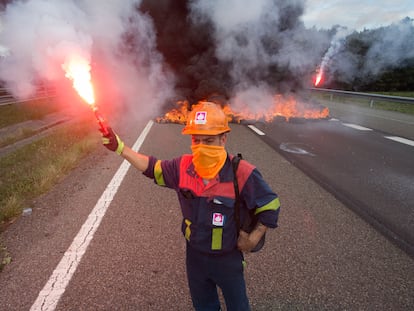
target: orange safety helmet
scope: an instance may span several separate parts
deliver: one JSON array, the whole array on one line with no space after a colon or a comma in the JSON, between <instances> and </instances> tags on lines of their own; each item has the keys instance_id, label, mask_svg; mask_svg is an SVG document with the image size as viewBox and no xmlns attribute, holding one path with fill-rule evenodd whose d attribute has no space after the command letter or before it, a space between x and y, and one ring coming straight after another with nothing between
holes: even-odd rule
<instances>
[{"instance_id":1,"label":"orange safety helmet","mask_svg":"<svg viewBox=\"0 0 414 311\"><path fill-rule=\"evenodd\" d=\"M198 104L193 106L193 108L188 115L186 125L182 131L182 134L197 135L218 135L227 132L231 130L228 125L228 121L226 116L223 110L217 104L210 102L201 102Z\"/></svg>"}]
</instances>

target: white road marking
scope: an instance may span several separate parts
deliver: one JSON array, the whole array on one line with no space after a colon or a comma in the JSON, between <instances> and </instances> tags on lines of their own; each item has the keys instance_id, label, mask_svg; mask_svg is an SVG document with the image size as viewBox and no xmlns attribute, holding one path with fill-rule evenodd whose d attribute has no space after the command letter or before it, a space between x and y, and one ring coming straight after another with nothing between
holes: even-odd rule
<instances>
[{"instance_id":1,"label":"white road marking","mask_svg":"<svg viewBox=\"0 0 414 311\"><path fill-rule=\"evenodd\" d=\"M385 138L395 141L412 146L414 146L414 141L400 137L394 136L384 136Z\"/></svg>"},{"instance_id":2,"label":"white road marking","mask_svg":"<svg viewBox=\"0 0 414 311\"><path fill-rule=\"evenodd\" d=\"M30 310L33 311L46 310L50 311L55 310L59 300L63 294L80 261L102 220L117 191L127 172L131 164L124 160L90 214L71 244L65 253L46 284L39 294L36 300ZM131 149L138 151L143 143L154 122L150 120Z\"/></svg>"},{"instance_id":3,"label":"white road marking","mask_svg":"<svg viewBox=\"0 0 414 311\"><path fill-rule=\"evenodd\" d=\"M301 147L302 146L308 147L304 144L300 143L281 143L279 147L282 150L286 152L297 154L314 156L316 155L310 152L309 152Z\"/></svg>"},{"instance_id":4,"label":"white road marking","mask_svg":"<svg viewBox=\"0 0 414 311\"><path fill-rule=\"evenodd\" d=\"M364 127L359 125L348 123L341 123L345 126L359 130L364 131L372 131L372 129Z\"/></svg>"},{"instance_id":5,"label":"white road marking","mask_svg":"<svg viewBox=\"0 0 414 311\"><path fill-rule=\"evenodd\" d=\"M265 133L258 129L254 126L252 125L248 125L248 127L259 135L261 136L265 136Z\"/></svg>"}]
</instances>

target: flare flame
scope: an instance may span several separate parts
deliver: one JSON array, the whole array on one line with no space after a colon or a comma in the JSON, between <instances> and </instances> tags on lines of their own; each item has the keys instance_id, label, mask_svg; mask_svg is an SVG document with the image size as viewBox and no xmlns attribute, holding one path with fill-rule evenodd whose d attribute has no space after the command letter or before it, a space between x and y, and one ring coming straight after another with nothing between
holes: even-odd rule
<instances>
[{"instance_id":1,"label":"flare flame","mask_svg":"<svg viewBox=\"0 0 414 311\"><path fill-rule=\"evenodd\" d=\"M64 75L68 78L73 81L73 86L81 98L87 103L92 106L95 104L95 96L91 79L91 72L90 74L91 67L88 61L80 57L75 57L70 58L67 62L65 62L62 66L66 74Z\"/></svg>"},{"instance_id":2,"label":"flare flame","mask_svg":"<svg viewBox=\"0 0 414 311\"><path fill-rule=\"evenodd\" d=\"M320 84L323 79L323 72L322 68L318 70L316 75L315 80L314 86L316 87L320 85Z\"/></svg>"}]
</instances>

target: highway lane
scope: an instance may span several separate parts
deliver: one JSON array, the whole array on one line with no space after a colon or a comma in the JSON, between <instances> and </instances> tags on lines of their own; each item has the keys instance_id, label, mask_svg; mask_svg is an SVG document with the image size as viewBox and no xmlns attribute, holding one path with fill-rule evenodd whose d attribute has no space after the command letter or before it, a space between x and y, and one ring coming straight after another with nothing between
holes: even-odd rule
<instances>
[{"instance_id":1,"label":"highway lane","mask_svg":"<svg viewBox=\"0 0 414 311\"><path fill-rule=\"evenodd\" d=\"M296 120L289 122L258 123L256 127L266 134L262 138L298 167L311 176L353 210L410 254L414 256L414 141L407 140L402 137L396 142L394 136L402 133L394 123L403 124L400 120L396 121L394 113L381 112L380 123L374 110L371 120L367 117L369 110L359 110L354 106L352 115L349 110L345 115L343 107L340 114L335 108L333 115L342 119L333 119L308 121ZM366 127L367 124L388 129L393 129L394 133L387 133ZM406 119L406 126L402 129L407 135L406 128L411 126L410 121ZM349 122L358 120L359 124Z\"/></svg>"},{"instance_id":2,"label":"highway lane","mask_svg":"<svg viewBox=\"0 0 414 311\"><path fill-rule=\"evenodd\" d=\"M282 211L278 228L268 234L265 247L261 253L247 255L246 279L253 310L407 310L414 305L414 261L307 176L300 171L246 127L233 124L228 144L229 152L241 152L245 158L258 166L265 178L281 197ZM186 283L184 259L184 240L180 232L180 213L175 193L156 186L135 170L129 169L105 214L98 228L84 252L77 254L78 266L66 288L58 288L59 300L56 310L192 310ZM29 310L47 281L52 278L54 285L61 285L60 281L52 277L55 269L77 235L121 163L120 157L101 148L88 158L55 188L34 203L32 216L19 219L3 236L14 261L0 275L0 301L6 310ZM154 124L144 142L141 151L164 158L170 158L189 151L190 138L180 135L181 126L172 124ZM146 123L122 121L122 126L116 126L116 131L129 145L133 144Z\"/></svg>"},{"instance_id":3,"label":"highway lane","mask_svg":"<svg viewBox=\"0 0 414 311\"><path fill-rule=\"evenodd\" d=\"M371 128L384 133L391 133L414 141L414 116L409 114L403 114L398 112L379 110L366 107L357 106L350 104L339 103L332 101L324 100L320 102L322 104L330 109L330 115L335 118L339 119L344 122L361 125L365 127Z\"/></svg>"}]
</instances>

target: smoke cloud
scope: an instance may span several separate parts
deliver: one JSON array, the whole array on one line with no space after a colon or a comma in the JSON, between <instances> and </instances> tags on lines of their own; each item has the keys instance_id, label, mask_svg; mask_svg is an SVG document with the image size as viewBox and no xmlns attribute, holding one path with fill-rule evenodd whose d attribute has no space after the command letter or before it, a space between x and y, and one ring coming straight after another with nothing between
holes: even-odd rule
<instances>
[{"instance_id":1,"label":"smoke cloud","mask_svg":"<svg viewBox=\"0 0 414 311\"><path fill-rule=\"evenodd\" d=\"M190 3L191 15L193 23L210 23L215 50L215 57L222 63L226 65L230 78L230 88L227 92L231 99L232 106L248 108L252 111L259 109L266 109L274 104L273 99L274 95L278 93L286 94L299 91L308 86L313 72L328 41L326 33L306 29L300 18L304 11L304 1L266 0L251 1L197 0Z\"/></svg>"},{"instance_id":2,"label":"smoke cloud","mask_svg":"<svg viewBox=\"0 0 414 311\"><path fill-rule=\"evenodd\" d=\"M182 1L161 0L156 2L148 0L109 1L87 0L58 1L30 0L22 2L13 2L6 7L2 20L3 28L0 34L0 43L9 49L9 55L0 62L0 77L18 98L28 97L35 89L37 80L55 81L63 78L62 65L74 52L91 62L94 83L98 78L105 97L125 102L131 106L141 103L154 108L149 113L153 113L169 99L187 99L192 103L218 94L235 105L239 104L252 110L266 108L275 94L297 92L310 85L311 78L329 41L327 32L306 29L301 19L304 9L304 0L260 0L252 2L247 0L206 0Z\"/></svg>"},{"instance_id":3,"label":"smoke cloud","mask_svg":"<svg viewBox=\"0 0 414 311\"><path fill-rule=\"evenodd\" d=\"M379 28L373 32L374 39L367 53L366 60L364 63L364 73L375 76L387 69L401 66L403 61L414 57L414 43L413 39L414 33L414 28L413 21L408 18L387 27L383 27Z\"/></svg>"},{"instance_id":4,"label":"smoke cloud","mask_svg":"<svg viewBox=\"0 0 414 311\"><path fill-rule=\"evenodd\" d=\"M360 32L347 30L338 31L326 56L329 61L325 64L332 79L334 78L338 81L350 84L356 89L361 86L366 85L378 78L383 73L389 70L406 66L414 59L414 27L413 20L408 17L400 21L390 25L370 30L366 29Z\"/></svg>"},{"instance_id":5,"label":"smoke cloud","mask_svg":"<svg viewBox=\"0 0 414 311\"><path fill-rule=\"evenodd\" d=\"M353 81L378 74L391 66L397 66L414 53L412 19L373 31L358 33L336 26L329 30L307 29L302 21L306 0L197 0L185 1L163 0L126 0L122 1L76 0L61 1L43 0L14 1L6 6L1 17L0 45L8 49L0 49L0 53L5 54L0 63L0 80L4 81L18 98L28 97L34 90L39 80L68 82L61 66L74 52L91 62L93 81L102 100L123 103L146 116L154 116L178 100L188 100L191 104L203 99L219 98L231 103L233 109L265 110L274 103L274 96L278 94L301 97L302 90L313 86L312 81L318 67L323 65L333 77L343 81ZM363 59L359 48L365 48ZM352 40L359 42L356 49Z\"/></svg>"},{"instance_id":6,"label":"smoke cloud","mask_svg":"<svg viewBox=\"0 0 414 311\"><path fill-rule=\"evenodd\" d=\"M163 67L163 58L156 48L156 38L151 18L137 10L141 1L127 0L122 1L110 0L102 1L94 0L50 1L44 0L30 0L26 1L16 1L7 5L1 19L0 44L7 49L7 55L0 60L0 78L12 92L15 97L26 98L34 92L39 81L61 81L65 79L62 65L75 54L91 63L93 80L105 85L99 92L104 100L112 99L117 103L122 103L131 106L139 106L140 114L147 115L155 115L164 101L172 95L173 81L172 75Z\"/></svg>"}]
</instances>

